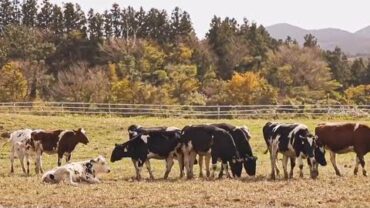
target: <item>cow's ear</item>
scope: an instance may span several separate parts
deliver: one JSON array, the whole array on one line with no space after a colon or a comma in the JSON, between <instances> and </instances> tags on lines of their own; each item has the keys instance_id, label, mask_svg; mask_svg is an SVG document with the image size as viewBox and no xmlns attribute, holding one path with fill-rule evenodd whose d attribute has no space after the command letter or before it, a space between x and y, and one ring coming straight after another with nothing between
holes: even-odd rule
<instances>
[{"instance_id":1,"label":"cow's ear","mask_svg":"<svg viewBox=\"0 0 370 208\"><path fill-rule=\"evenodd\" d=\"M96 162L93 158L92 160L91 158L90 163L96 163Z\"/></svg>"},{"instance_id":2,"label":"cow's ear","mask_svg":"<svg viewBox=\"0 0 370 208\"><path fill-rule=\"evenodd\" d=\"M119 144L115 143L115 147L119 146Z\"/></svg>"}]
</instances>

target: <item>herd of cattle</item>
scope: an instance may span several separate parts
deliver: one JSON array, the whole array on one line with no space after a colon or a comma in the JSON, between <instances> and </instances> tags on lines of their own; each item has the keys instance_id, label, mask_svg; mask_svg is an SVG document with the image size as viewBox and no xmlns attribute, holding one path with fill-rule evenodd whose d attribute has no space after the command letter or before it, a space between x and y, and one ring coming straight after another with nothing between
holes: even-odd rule
<instances>
[{"instance_id":1,"label":"herd of cattle","mask_svg":"<svg viewBox=\"0 0 370 208\"><path fill-rule=\"evenodd\" d=\"M181 179L185 173L188 180L194 177L193 169L194 163L199 165L199 176L203 178L203 164L205 164L206 176L214 178L217 167L217 162L223 163L217 177L221 178L225 172L227 177L234 178L241 177L243 167L247 174L253 177L256 173L256 163L257 159L254 155L250 143L251 135L247 127L238 127L224 123L219 124L195 125L186 126L182 129L174 127L153 127L149 128L133 125L128 128L129 140L121 144L116 144L111 155L110 161L114 162L126 158L131 158L136 171L136 178L140 181L142 168L145 164L151 179L154 178L151 168L150 159L160 159L166 161L166 170L163 177L167 179L176 158L179 165ZM325 150L330 151L330 159L337 175L341 175L336 163L336 154L346 153L352 151L356 152L356 164L353 174L357 174L359 163L362 167L363 175L366 176L364 156L370 149L370 130L368 126L356 123L330 124L320 124L315 129L315 134L310 133L309 129L303 124L292 124L267 122L263 128L263 135L267 148L266 153L270 152L271 168L271 179L275 179L276 174L280 174L277 165L278 152L283 155L282 163L285 178L292 178L297 158L300 171L300 177L303 177L303 160L307 159L311 178L317 178L319 165L326 166ZM70 163L71 154L78 143L88 144L89 140L84 129L72 130L60 130L52 131L24 129L15 131L10 135L11 149L10 157L12 174L14 170L14 157L19 158L23 172L29 174L30 156L35 157L35 171L43 173L42 182L57 183L65 180L72 185L76 185L80 181L85 181L91 183L99 183L98 174L103 173L109 173L110 169L105 158L101 156L91 160ZM44 173L42 166L42 156L44 152L48 154L58 154L57 167ZM287 170L288 160L290 160L291 168L289 174ZM67 164L60 166L64 155ZM23 165L26 158L27 168Z\"/></svg>"}]
</instances>

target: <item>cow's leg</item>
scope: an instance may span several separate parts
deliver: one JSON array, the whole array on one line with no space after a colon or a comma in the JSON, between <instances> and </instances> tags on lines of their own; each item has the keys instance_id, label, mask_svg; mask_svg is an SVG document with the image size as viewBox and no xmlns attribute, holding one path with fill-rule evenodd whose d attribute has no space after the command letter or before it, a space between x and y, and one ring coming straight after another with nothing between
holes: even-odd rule
<instances>
[{"instance_id":1,"label":"cow's leg","mask_svg":"<svg viewBox=\"0 0 370 208\"><path fill-rule=\"evenodd\" d=\"M221 165L220 171L218 177L220 180L223 176L225 167L223 163Z\"/></svg>"},{"instance_id":2,"label":"cow's leg","mask_svg":"<svg viewBox=\"0 0 370 208\"><path fill-rule=\"evenodd\" d=\"M23 152L19 151L18 150L18 155L22 169L23 173L26 174L26 170L24 164L24 158L25 156Z\"/></svg>"},{"instance_id":3,"label":"cow's leg","mask_svg":"<svg viewBox=\"0 0 370 208\"><path fill-rule=\"evenodd\" d=\"M39 164L40 172L43 173L44 173L43 167L42 156L43 155L40 155L40 159Z\"/></svg>"},{"instance_id":4,"label":"cow's leg","mask_svg":"<svg viewBox=\"0 0 370 208\"><path fill-rule=\"evenodd\" d=\"M63 154L58 154L58 161L57 162L58 166L61 166L61 161L63 157Z\"/></svg>"},{"instance_id":5,"label":"cow's leg","mask_svg":"<svg viewBox=\"0 0 370 208\"><path fill-rule=\"evenodd\" d=\"M66 153L65 156L65 160L67 164L71 159L71 153Z\"/></svg>"},{"instance_id":6,"label":"cow's leg","mask_svg":"<svg viewBox=\"0 0 370 208\"><path fill-rule=\"evenodd\" d=\"M303 168L304 166L302 157L301 154L298 158L299 173L299 175L302 179L303 177Z\"/></svg>"},{"instance_id":7,"label":"cow's leg","mask_svg":"<svg viewBox=\"0 0 370 208\"><path fill-rule=\"evenodd\" d=\"M154 176L152 172L150 160L148 158L145 162L145 165L147 169L151 180L154 180Z\"/></svg>"},{"instance_id":8,"label":"cow's leg","mask_svg":"<svg viewBox=\"0 0 370 208\"><path fill-rule=\"evenodd\" d=\"M198 166L199 164L199 177L202 178L203 178L203 160L204 156L203 155L199 155L199 159L198 164L199 162Z\"/></svg>"},{"instance_id":9,"label":"cow's leg","mask_svg":"<svg viewBox=\"0 0 370 208\"><path fill-rule=\"evenodd\" d=\"M36 153L35 164L35 170L36 174L39 174L40 171L42 171L42 167L41 160L42 153L41 151L37 151Z\"/></svg>"},{"instance_id":10,"label":"cow's leg","mask_svg":"<svg viewBox=\"0 0 370 208\"><path fill-rule=\"evenodd\" d=\"M196 156L196 152L195 151L191 151L189 155L189 160L190 174L191 178L192 178L194 174L193 173L193 168Z\"/></svg>"},{"instance_id":11,"label":"cow's leg","mask_svg":"<svg viewBox=\"0 0 370 208\"><path fill-rule=\"evenodd\" d=\"M142 179L141 178L140 174L137 160L132 159L132 162L134 166L136 174L136 179L138 180Z\"/></svg>"},{"instance_id":12,"label":"cow's leg","mask_svg":"<svg viewBox=\"0 0 370 208\"><path fill-rule=\"evenodd\" d=\"M209 177L210 177L210 161L211 157L208 153L205 157L205 162L206 172L206 176Z\"/></svg>"},{"instance_id":13,"label":"cow's leg","mask_svg":"<svg viewBox=\"0 0 370 208\"><path fill-rule=\"evenodd\" d=\"M363 172L363 175L366 176L367 176L367 173L365 169L365 164L364 157L359 155L358 153L356 156L356 163L354 171L354 174L357 175L358 169L359 164L361 164Z\"/></svg>"},{"instance_id":14,"label":"cow's leg","mask_svg":"<svg viewBox=\"0 0 370 208\"><path fill-rule=\"evenodd\" d=\"M164 179L167 179L174 163L173 158L174 157L170 156L166 159L166 171L164 177Z\"/></svg>"},{"instance_id":15,"label":"cow's leg","mask_svg":"<svg viewBox=\"0 0 370 208\"><path fill-rule=\"evenodd\" d=\"M11 168L10 172L13 173L14 173L14 157L15 151L14 146L13 144L11 150L10 154Z\"/></svg>"},{"instance_id":16,"label":"cow's leg","mask_svg":"<svg viewBox=\"0 0 370 208\"><path fill-rule=\"evenodd\" d=\"M331 151L329 151L330 153L330 159L332 164L335 170L336 174L336 175L341 176L341 174L337 166L336 161L336 153L335 153Z\"/></svg>"},{"instance_id":17,"label":"cow's leg","mask_svg":"<svg viewBox=\"0 0 370 208\"><path fill-rule=\"evenodd\" d=\"M271 150L270 151L271 169L271 179L274 180L275 180L276 176L275 178L275 170L276 164L277 152L278 148L277 144L273 143L270 146Z\"/></svg>"},{"instance_id":18,"label":"cow's leg","mask_svg":"<svg viewBox=\"0 0 370 208\"><path fill-rule=\"evenodd\" d=\"M215 172L217 169L217 157L213 156L212 157L212 166L211 177L214 178L215 176Z\"/></svg>"},{"instance_id":19,"label":"cow's leg","mask_svg":"<svg viewBox=\"0 0 370 208\"><path fill-rule=\"evenodd\" d=\"M223 162L223 166L226 172L226 174L227 178L231 178L231 175L228 168L228 164L225 160L225 162Z\"/></svg>"},{"instance_id":20,"label":"cow's leg","mask_svg":"<svg viewBox=\"0 0 370 208\"><path fill-rule=\"evenodd\" d=\"M26 157L27 171L27 175L31 174L30 173L30 168L29 170L30 165L30 161L29 156L26 152L25 158Z\"/></svg>"},{"instance_id":21,"label":"cow's leg","mask_svg":"<svg viewBox=\"0 0 370 208\"><path fill-rule=\"evenodd\" d=\"M293 173L296 162L296 159L293 157L290 158L291 167L290 174L289 173L289 178L293 178L293 177L294 171Z\"/></svg>"},{"instance_id":22,"label":"cow's leg","mask_svg":"<svg viewBox=\"0 0 370 208\"><path fill-rule=\"evenodd\" d=\"M184 175L184 157L182 153L177 153L177 157L179 166L180 173L180 177L181 179Z\"/></svg>"},{"instance_id":23,"label":"cow's leg","mask_svg":"<svg viewBox=\"0 0 370 208\"><path fill-rule=\"evenodd\" d=\"M287 179L288 179L287 165L289 157L287 157L284 153L283 156L283 161L282 162L284 174L284 178Z\"/></svg>"}]
</instances>

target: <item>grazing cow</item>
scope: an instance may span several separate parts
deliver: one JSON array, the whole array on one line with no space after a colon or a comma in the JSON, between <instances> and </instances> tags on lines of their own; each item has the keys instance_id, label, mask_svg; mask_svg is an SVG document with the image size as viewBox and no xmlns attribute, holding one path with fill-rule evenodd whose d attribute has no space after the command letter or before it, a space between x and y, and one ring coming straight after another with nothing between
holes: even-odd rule
<instances>
[{"instance_id":1,"label":"grazing cow","mask_svg":"<svg viewBox=\"0 0 370 208\"><path fill-rule=\"evenodd\" d=\"M354 174L357 175L358 169L359 164L361 164L364 176L368 175L367 174L365 168L365 162L364 157L370 150L370 127L362 124L356 123L348 123L338 124L332 123L334 124L321 124L315 128L315 133L317 137L317 143L324 146L328 150L330 154L330 159L333 166L337 175L340 176L341 174L336 164L336 154L341 154L349 152L356 152L356 164L354 170Z\"/></svg>"},{"instance_id":2,"label":"grazing cow","mask_svg":"<svg viewBox=\"0 0 370 208\"><path fill-rule=\"evenodd\" d=\"M36 152L36 165L37 163L36 172L37 174L39 171L43 172L41 160L41 157L44 151L48 154L58 154L58 163L57 161L58 166L61 166L61 160L64 154L66 158L66 162L69 162L71 158L71 154L73 150L74 150L78 143L87 144L89 143L89 139L87 138L86 133L84 129L79 128L78 130L61 130L51 131L31 132L31 145Z\"/></svg>"},{"instance_id":3,"label":"grazing cow","mask_svg":"<svg viewBox=\"0 0 370 208\"><path fill-rule=\"evenodd\" d=\"M14 159L16 155L19 158L23 172L28 174L30 173L29 168L30 162L29 157L34 153L31 148L30 149L27 145L31 138L31 133L34 132L39 132L43 130L41 130L21 129L23 130L18 130L11 133L8 142L12 143L11 144L10 160L11 162L11 173L14 173ZM26 158L27 168L27 172L24 166L24 158Z\"/></svg>"},{"instance_id":4,"label":"grazing cow","mask_svg":"<svg viewBox=\"0 0 370 208\"><path fill-rule=\"evenodd\" d=\"M130 140L122 144L116 144L111 156L111 162L114 162L126 157L131 158L135 168L136 172L136 179L139 180L141 179L141 170L144 162L148 170L151 179L154 179L154 177L151 170L150 159L155 159L166 160L166 170L164 176L165 179L167 179L170 172L174 163L175 158L179 160L180 170L183 166L182 154L180 150L181 142L181 130L175 127L169 127L167 128L145 128L145 130L141 128L134 130L132 130ZM180 177L182 177L182 170Z\"/></svg>"},{"instance_id":5,"label":"grazing cow","mask_svg":"<svg viewBox=\"0 0 370 208\"><path fill-rule=\"evenodd\" d=\"M212 124L212 125L225 130L229 132L232 136L234 140L239 153L240 153L240 157L243 159L244 169L246 170L247 174L252 176L255 175L256 171L256 162L257 158L253 155L252 149L250 145L249 140L251 139L251 135L248 128L244 126L242 127L237 127L229 124L223 123L219 123L221 124Z\"/></svg>"},{"instance_id":6,"label":"grazing cow","mask_svg":"<svg viewBox=\"0 0 370 208\"><path fill-rule=\"evenodd\" d=\"M291 165L291 170L289 176L291 179L293 176L293 171L295 164L296 157L299 157L300 176L303 177L303 166L302 157L307 157L307 161L310 168L310 174L312 178L316 178L318 175L318 167L315 156L316 146L313 134L311 135L306 125L300 124L284 124L267 122L263 128L263 133L266 144L270 153L271 165L272 170L271 174L271 178L275 180L275 172L276 168L277 156L278 152L283 153L283 160L284 178L287 179L288 178L287 167L288 159L290 159ZM320 158L320 162L325 160L325 158Z\"/></svg>"},{"instance_id":7,"label":"grazing cow","mask_svg":"<svg viewBox=\"0 0 370 208\"><path fill-rule=\"evenodd\" d=\"M88 183L100 183L100 181L97 177L98 174L103 173L109 173L110 169L105 158L102 156L98 156L97 158L86 161L69 163L63 166L57 167L51 170L46 172L42 177L42 181L46 183L59 183L65 180L71 185L77 186L77 182L84 181Z\"/></svg>"},{"instance_id":8,"label":"grazing cow","mask_svg":"<svg viewBox=\"0 0 370 208\"><path fill-rule=\"evenodd\" d=\"M231 167L232 174L239 177L241 175L242 167L242 158L241 158L233 138L228 132L223 129L210 125L198 125L196 126L187 126L183 128L182 133L182 137L184 144L182 145L182 149L184 156L184 162L187 173L187 178L190 179L193 177L193 166L195 158L197 154L205 156L212 159L212 170L211 177L214 177L215 171L217 167L217 161L220 160L222 161L222 168L226 170L227 177L231 177L228 170L228 162ZM206 160L206 169L209 170L209 161ZM221 171L219 177L222 177L222 173Z\"/></svg>"}]
</instances>

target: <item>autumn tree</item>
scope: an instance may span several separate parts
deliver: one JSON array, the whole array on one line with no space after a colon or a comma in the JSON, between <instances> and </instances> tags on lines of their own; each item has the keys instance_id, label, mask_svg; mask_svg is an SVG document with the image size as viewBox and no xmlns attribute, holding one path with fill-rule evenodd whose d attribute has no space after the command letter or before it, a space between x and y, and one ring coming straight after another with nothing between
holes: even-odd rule
<instances>
[{"instance_id":1,"label":"autumn tree","mask_svg":"<svg viewBox=\"0 0 370 208\"><path fill-rule=\"evenodd\" d=\"M23 74L22 75L22 71L15 63L11 62L3 66L0 71L0 100L3 102L12 102L21 101L26 98L27 90L27 82Z\"/></svg>"},{"instance_id":2,"label":"autumn tree","mask_svg":"<svg viewBox=\"0 0 370 208\"><path fill-rule=\"evenodd\" d=\"M242 74L235 73L232 78L228 83L227 88L227 93L229 101L228 100L229 104L236 105L243 105L264 104L272 104L276 103L277 93L275 89L270 85L269 85L265 79L258 74L253 72L247 72Z\"/></svg>"}]
</instances>

